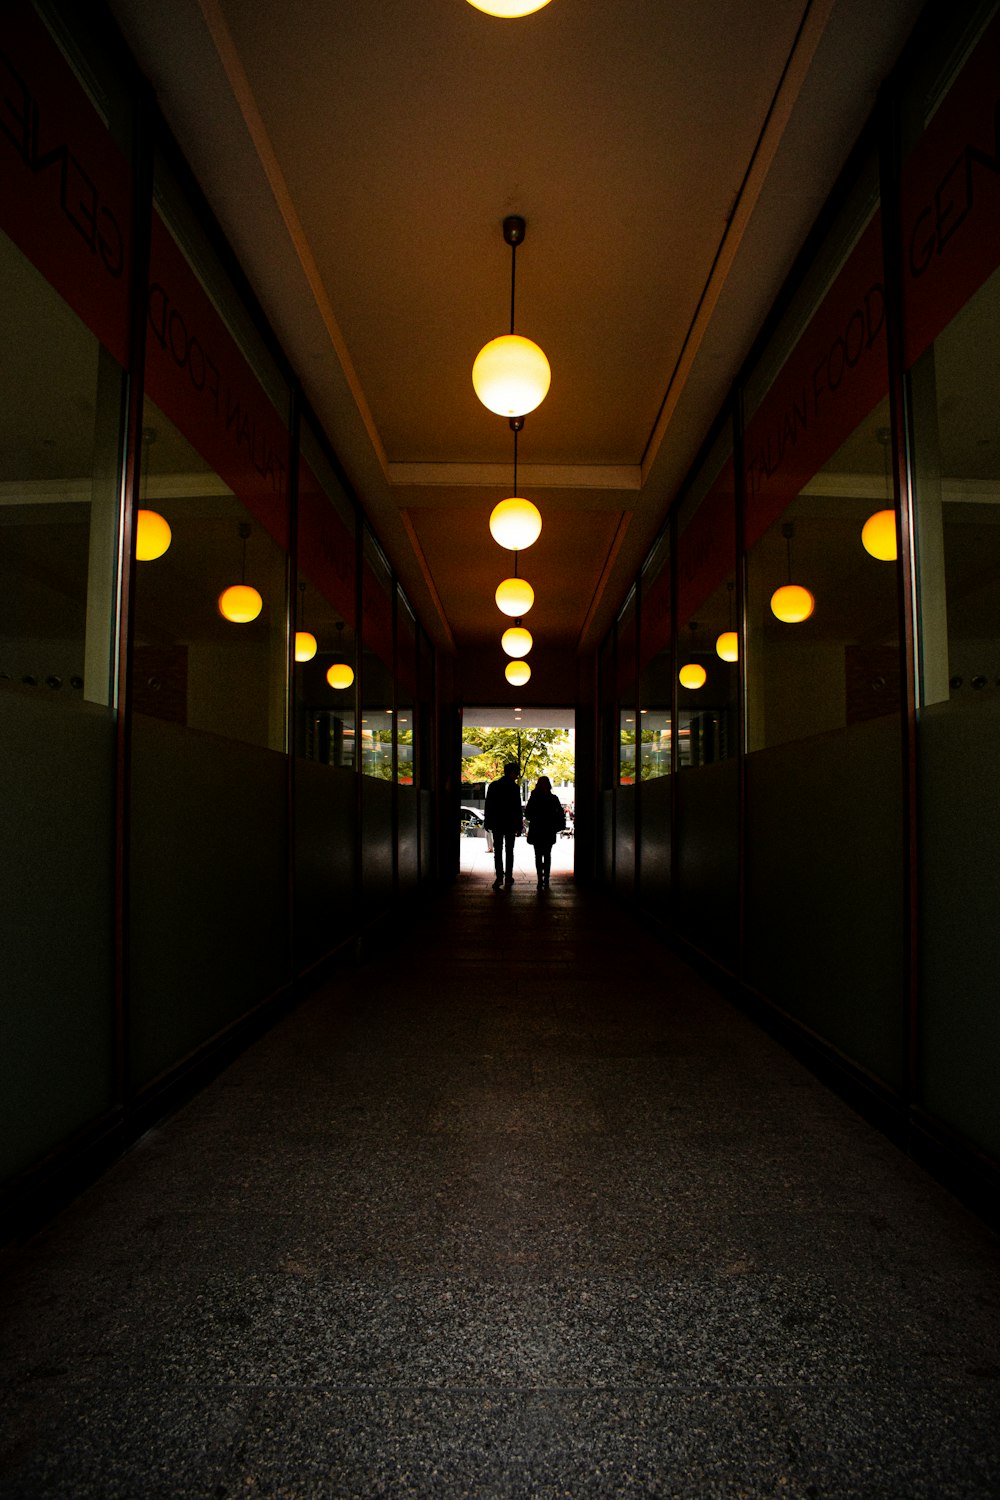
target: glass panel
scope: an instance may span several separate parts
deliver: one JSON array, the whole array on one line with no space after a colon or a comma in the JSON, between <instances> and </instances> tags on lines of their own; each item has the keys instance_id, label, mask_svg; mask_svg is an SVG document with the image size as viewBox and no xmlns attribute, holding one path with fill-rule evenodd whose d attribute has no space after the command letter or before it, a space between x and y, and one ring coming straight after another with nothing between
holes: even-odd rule
<instances>
[{"instance_id":1,"label":"glass panel","mask_svg":"<svg viewBox=\"0 0 1000 1500\"><path fill-rule=\"evenodd\" d=\"M361 768L364 775L388 781L393 780L393 735L394 713L393 647L391 573L387 562L373 537L366 531L364 535L364 558L362 572L362 679Z\"/></svg>"},{"instance_id":2,"label":"glass panel","mask_svg":"<svg viewBox=\"0 0 1000 1500\"><path fill-rule=\"evenodd\" d=\"M299 474L298 586L295 650L295 698L296 752L299 757L342 768L355 767L356 692L356 550L354 513L337 477L310 428L302 426Z\"/></svg>"},{"instance_id":3,"label":"glass panel","mask_svg":"<svg viewBox=\"0 0 1000 1500\"><path fill-rule=\"evenodd\" d=\"M619 728L615 716L615 646L614 631L610 631L600 651L598 667L598 688L600 723L600 786L606 791L617 783L619 761L618 746Z\"/></svg>"},{"instance_id":4,"label":"glass panel","mask_svg":"<svg viewBox=\"0 0 1000 1500\"><path fill-rule=\"evenodd\" d=\"M4 794L0 804L0 849L4 850L7 876L0 908L0 949L3 953L5 1081L0 1091L0 1179L22 1172L112 1105L115 720L111 705L117 600L118 485L123 379L121 368L47 281L6 237L0 233L0 316L13 357L4 361L0 378L0 753L4 769Z\"/></svg>"},{"instance_id":5,"label":"glass panel","mask_svg":"<svg viewBox=\"0 0 1000 1500\"><path fill-rule=\"evenodd\" d=\"M623 785L633 785L636 779L636 745L637 741L636 722L638 716L636 682L636 597L634 589L619 617L617 629L617 698L619 709L619 782Z\"/></svg>"},{"instance_id":6,"label":"glass panel","mask_svg":"<svg viewBox=\"0 0 1000 1500\"><path fill-rule=\"evenodd\" d=\"M1000 392L1000 189L997 174L996 81L1000 67L1000 19L994 19L970 53L969 16L958 6L908 104L916 133L903 171L904 333L911 399L915 545L917 558L919 703L917 728L918 842L920 861L919 959L921 1035L920 1104L989 1155L1000 1153L995 1061L1000 1048L1000 1014L995 999L1000 952L997 924L1000 806L995 791L1000 742L1000 464L996 417Z\"/></svg>"},{"instance_id":7,"label":"glass panel","mask_svg":"<svg viewBox=\"0 0 1000 1500\"><path fill-rule=\"evenodd\" d=\"M890 468L880 218L871 208L875 168L871 168L831 237L833 245L850 248L833 275L824 256L809 284L823 296L814 312L808 297L795 305L793 324L809 320L763 395L746 429L747 509L747 728L749 748L754 751L899 711L901 696L895 514ZM764 387L773 354L788 346L791 329L784 324L753 385ZM859 232L859 205L870 211ZM870 531L881 526L878 541Z\"/></svg>"},{"instance_id":8,"label":"glass panel","mask_svg":"<svg viewBox=\"0 0 1000 1500\"><path fill-rule=\"evenodd\" d=\"M401 784L414 786L416 776L415 716L417 677L417 630L416 619L403 593L400 589L397 593L397 669L396 676L397 698L397 779Z\"/></svg>"},{"instance_id":9,"label":"glass panel","mask_svg":"<svg viewBox=\"0 0 1000 1500\"><path fill-rule=\"evenodd\" d=\"M132 709L185 727L279 750L285 743L285 619L286 555L219 475L210 468L151 399L144 406L142 495L137 534L132 692ZM147 556L145 523L154 517L166 522L164 553Z\"/></svg>"},{"instance_id":10,"label":"glass panel","mask_svg":"<svg viewBox=\"0 0 1000 1500\"><path fill-rule=\"evenodd\" d=\"M640 754L640 778L646 780L668 775L671 770L672 708L672 656L670 537L666 534L657 545L642 576L641 590L640 695L641 749Z\"/></svg>"},{"instance_id":11,"label":"glass panel","mask_svg":"<svg viewBox=\"0 0 1000 1500\"><path fill-rule=\"evenodd\" d=\"M686 765L702 765L728 759L738 752L738 623L736 617L736 523L731 431L727 425L713 447L681 505L678 518L678 694L681 761Z\"/></svg>"}]
</instances>

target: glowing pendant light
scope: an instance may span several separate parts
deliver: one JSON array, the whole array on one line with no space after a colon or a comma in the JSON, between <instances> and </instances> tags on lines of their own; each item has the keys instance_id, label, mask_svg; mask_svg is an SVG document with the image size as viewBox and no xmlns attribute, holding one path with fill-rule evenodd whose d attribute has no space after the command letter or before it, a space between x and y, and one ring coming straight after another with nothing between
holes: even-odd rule
<instances>
[{"instance_id":1,"label":"glowing pendant light","mask_svg":"<svg viewBox=\"0 0 1000 1500\"><path fill-rule=\"evenodd\" d=\"M531 585L525 580L515 576L504 580L498 585L495 595L496 603L501 612L513 618L522 616L530 610L534 602L534 591Z\"/></svg>"},{"instance_id":2,"label":"glowing pendant light","mask_svg":"<svg viewBox=\"0 0 1000 1500\"><path fill-rule=\"evenodd\" d=\"M529 501L517 495L518 435L524 424L523 418L511 418L509 423L514 435L513 495L499 502L492 511L489 523L490 531L495 541L504 548L517 552L530 546L537 540L542 528L542 518L536 506Z\"/></svg>"},{"instance_id":3,"label":"glowing pendant light","mask_svg":"<svg viewBox=\"0 0 1000 1500\"><path fill-rule=\"evenodd\" d=\"M787 549L789 583L775 590L771 597L770 605L772 612L778 620L784 623L801 623L813 614L815 607L815 599L812 593L805 587L791 583L791 540L794 535L794 523L788 522L782 526L782 533L786 539Z\"/></svg>"},{"instance_id":4,"label":"glowing pendant light","mask_svg":"<svg viewBox=\"0 0 1000 1500\"><path fill-rule=\"evenodd\" d=\"M499 415L508 417L527 414L539 406L547 394L551 379L550 366L544 353L537 344L521 336L510 334L495 338L483 347L473 365L472 380L477 396L488 409Z\"/></svg>"},{"instance_id":5,"label":"glowing pendant light","mask_svg":"<svg viewBox=\"0 0 1000 1500\"><path fill-rule=\"evenodd\" d=\"M294 658L297 663L303 663L312 660L317 653L318 645L316 637L309 631L302 629L296 631L294 641ZM304 600L306 584L303 580L299 585L301 598L300 611L300 624L304 624Z\"/></svg>"},{"instance_id":6,"label":"glowing pendant light","mask_svg":"<svg viewBox=\"0 0 1000 1500\"><path fill-rule=\"evenodd\" d=\"M809 590L801 586L789 584L781 587L772 594L770 605L772 612L778 620L784 623L801 623L811 616L815 608L815 598Z\"/></svg>"},{"instance_id":7,"label":"glowing pendant light","mask_svg":"<svg viewBox=\"0 0 1000 1500\"><path fill-rule=\"evenodd\" d=\"M504 652L509 656L519 658L526 656L532 648L533 641L530 632L519 625L506 629L501 638L501 645Z\"/></svg>"},{"instance_id":8,"label":"glowing pendant light","mask_svg":"<svg viewBox=\"0 0 1000 1500\"><path fill-rule=\"evenodd\" d=\"M550 0L469 0L469 3L482 12L494 16L502 18L518 18L535 12L548 4Z\"/></svg>"},{"instance_id":9,"label":"glowing pendant light","mask_svg":"<svg viewBox=\"0 0 1000 1500\"><path fill-rule=\"evenodd\" d=\"M542 525L540 511L529 501L519 497L511 497L500 502L491 513L489 525L491 533L499 545L514 551L522 550L533 544L539 535Z\"/></svg>"},{"instance_id":10,"label":"glowing pendant light","mask_svg":"<svg viewBox=\"0 0 1000 1500\"><path fill-rule=\"evenodd\" d=\"M862 544L867 552L875 559L887 561L895 561L897 557L896 516L894 510L888 509L876 512L869 517L862 528L861 537Z\"/></svg>"},{"instance_id":11,"label":"glowing pendant light","mask_svg":"<svg viewBox=\"0 0 1000 1500\"><path fill-rule=\"evenodd\" d=\"M528 682L531 676L531 667L525 660L512 660L505 666L505 677L508 683L514 686L523 686Z\"/></svg>"},{"instance_id":12,"label":"glowing pendant light","mask_svg":"<svg viewBox=\"0 0 1000 1500\"><path fill-rule=\"evenodd\" d=\"M135 548L137 561L151 561L163 556L170 546L172 538L171 528L165 518L157 512L147 508L137 509L135 517ZM142 449L142 472L143 506L148 486L150 448L156 437L155 429L147 427L142 429L141 437Z\"/></svg>"},{"instance_id":13,"label":"glowing pendant light","mask_svg":"<svg viewBox=\"0 0 1000 1500\"><path fill-rule=\"evenodd\" d=\"M172 538L171 528L163 516L153 510L141 509L136 513L136 561L151 561L163 556L170 546Z\"/></svg>"},{"instance_id":14,"label":"glowing pendant light","mask_svg":"<svg viewBox=\"0 0 1000 1500\"><path fill-rule=\"evenodd\" d=\"M509 333L493 339L480 350L473 365L472 380L477 396L488 409L501 416L518 417L532 411L544 400L550 386L551 370L544 352L533 341L514 333L516 250L525 233L525 219L512 214L503 220L503 239L511 248L511 308Z\"/></svg>"},{"instance_id":15,"label":"glowing pendant light","mask_svg":"<svg viewBox=\"0 0 1000 1500\"><path fill-rule=\"evenodd\" d=\"M242 522L238 526L238 533L243 542L242 580L240 584L231 586L222 592L218 599L218 608L223 617L233 623L249 623L260 615L263 604L262 596L255 588L245 583L247 541L251 533L250 523Z\"/></svg>"},{"instance_id":16,"label":"glowing pendant light","mask_svg":"<svg viewBox=\"0 0 1000 1500\"><path fill-rule=\"evenodd\" d=\"M738 660L739 648L738 632L733 629L733 595L736 584L731 580L726 584L729 592L729 628L717 637L715 645L716 652L720 659L728 663L734 663Z\"/></svg>"},{"instance_id":17,"label":"glowing pendant light","mask_svg":"<svg viewBox=\"0 0 1000 1500\"><path fill-rule=\"evenodd\" d=\"M678 675L680 684L684 687L692 690L701 688L707 680L707 673L705 668L697 663L687 663L681 667Z\"/></svg>"},{"instance_id":18,"label":"glowing pendant light","mask_svg":"<svg viewBox=\"0 0 1000 1500\"><path fill-rule=\"evenodd\" d=\"M341 661L331 665L327 671L326 678L329 685L336 690L341 691L351 686L354 681L355 674L353 669L348 663ZM342 654L342 641L341 636L344 626L343 621L337 621L338 639L338 654Z\"/></svg>"}]
</instances>

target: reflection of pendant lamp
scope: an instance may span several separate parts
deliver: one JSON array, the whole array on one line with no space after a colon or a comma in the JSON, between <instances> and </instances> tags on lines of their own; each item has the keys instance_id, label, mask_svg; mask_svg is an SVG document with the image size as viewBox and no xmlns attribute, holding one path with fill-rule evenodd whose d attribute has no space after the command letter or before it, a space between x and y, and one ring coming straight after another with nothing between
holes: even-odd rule
<instances>
[{"instance_id":1,"label":"reflection of pendant lamp","mask_svg":"<svg viewBox=\"0 0 1000 1500\"><path fill-rule=\"evenodd\" d=\"M861 540L866 551L876 560L895 561L898 556L895 509L883 509L870 516L862 527ZM887 499L894 500L890 469L891 428L881 426L876 433L876 439L883 449L884 462L885 491Z\"/></svg>"},{"instance_id":2,"label":"reflection of pendant lamp","mask_svg":"<svg viewBox=\"0 0 1000 1500\"><path fill-rule=\"evenodd\" d=\"M170 546L172 538L171 528L165 518L156 511L143 508L136 511L135 526L135 548L137 561L151 561L163 556ZM142 429L141 439L143 447L142 482L144 506L148 483L150 447L156 436L155 428L147 427Z\"/></svg>"},{"instance_id":3,"label":"reflection of pendant lamp","mask_svg":"<svg viewBox=\"0 0 1000 1500\"><path fill-rule=\"evenodd\" d=\"M223 617L233 623L249 623L258 617L261 612L263 603L262 596L255 588L245 583L247 541L251 533L250 523L240 521L237 532L243 541L242 580L240 584L229 587L220 594L218 601L218 608Z\"/></svg>"},{"instance_id":4,"label":"reflection of pendant lamp","mask_svg":"<svg viewBox=\"0 0 1000 1500\"><path fill-rule=\"evenodd\" d=\"M678 674L678 679L682 687L693 690L701 688L707 680L707 671L699 662L689 662L682 665ZM697 621L691 621L689 627L691 632L692 648L694 643L694 638L698 629Z\"/></svg>"},{"instance_id":5,"label":"reflection of pendant lamp","mask_svg":"<svg viewBox=\"0 0 1000 1500\"><path fill-rule=\"evenodd\" d=\"M815 608L815 598L809 590L802 586L791 583L791 540L794 535L794 524L786 521L782 528L782 534L786 539L789 583L775 590L771 597L771 609L776 618L784 623L801 623L811 616Z\"/></svg>"},{"instance_id":6,"label":"reflection of pendant lamp","mask_svg":"<svg viewBox=\"0 0 1000 1500\"><path fill-rule=\"evenodd\" d=\"M514 686L522 686L528 682L531 676L531 667L525 660L512 660L505 666L505 677L508 683Z\"/></svg>"},{"instance_id":7,"label":"reflection of pendant lamp","mask_svg":"<svg viewBox=\"0 0 1000 1500\"><path fill-rule=\"evenodd\" d=\"M487 343L480 351L473 365L472 380L478 397L488 409L502 416L521 416L536 408L546 396L550 381L550 367L542 350L530 340L514 334L516 247L523 240L526 226L523 218L512 214L503 220L503 238L511 248L511 301L510 332Z\"/></svg>"},{"instance_id":8,"label":"reflection of pendant lamp","mask_svg":"<svg viewBox=\"0 0 1000 1500\"><path fill-rule=\"evenodd\" d=\"M540 534L542 523L540 512L531 502L517 495L517 473L518 435L524 424L523 418L510 418L510 424L514 438L513 495L495 505L490 517L489 526L494 540L503 547L516 552L532 545Z\"/></svg>"},{"instance_id":9,"label":"reflection of pendant lamp","mask_svg":"<svg viewBox=\"0 0 1000 1500\"><path fill-rule=\"evenodd\" d=\"M895 561L897 557L896 518L895 511L886 509L875 513L864 523L861 534L861 541L866 551L876 560Z\"/></svg>"},{"instance_id":10,"label":"reflection of pendant lamp","mask_svg":"<svg viewBox=\"0 0 1000 1500\"><path fill-rule=\"evenodd\" d=\"M355 676L353 668L345 662L336 662L327 670L326 679L329 685L336 690L344 690L351 686ZM343 622L337 622L338 633L343 630ZM338 655L341 649L340 638L338 634Z\"/></svg>"},{"instance_id":11,"label":"reflection of pendant lamp","mask_svg":"<svg viewBox=\"0 0 1000 1500\"><path fill-rule=\"evenodd\" d=\"M550 0L468 0L478 10L490 15L503 18L518 18L536 12L548 4Z\"/></svg>"},{"instance_id":12,"label":"reflection of pendant lamp","mask_svg":"<svg viewBox=\"0 0 1000 1500\"><path fill-rule=\"evenodd\" d=\"M136 561L151 561L163 556L170 546L172 538L171 528L163 516L153 510L139 509L136 518Z\"/></svg>"},{"instance_id":13,"label":"reflection of pendant lamp","mask_svg":"<svg viewBox=\"0 0 1000 1500\"><path fill-rule=\"evenodd\" d=\"M733 593L735 586L734 581L729 581L727 585L729 592L729 628L718 636L715 646L716 652L720 659L728 663L735 663L738 659L739 645L737 632L733 627Z\"/></svg>"},{"instance_id":14,"label":"reflection of pendant lamp","mask_svg":"<svg viewBox=\"0 0 1000 1500\"><path fill-rule=\"evenodd\" d=\"M304 630L299 630L295 632L294 658L297 663L303 663L313 659L317 653L318 645L316 637L311 632ZM299 587L302 599L299 624L304 624L304 598L306 586L305 582L300 582Z\"/></svg>"},{"instance_id":15,"label":"reflection of pendant lamp","mask_svg":"<svg viewBox=\"0 0 1000 1500\"><path fill-rule=\"evenodd\" d=\"M531 649L533 642L530 632L521 626L519 622L515 626L508 628L501 637L502 650L509 656L519 658L526 656Z\"/></svg>"}]
</instances>

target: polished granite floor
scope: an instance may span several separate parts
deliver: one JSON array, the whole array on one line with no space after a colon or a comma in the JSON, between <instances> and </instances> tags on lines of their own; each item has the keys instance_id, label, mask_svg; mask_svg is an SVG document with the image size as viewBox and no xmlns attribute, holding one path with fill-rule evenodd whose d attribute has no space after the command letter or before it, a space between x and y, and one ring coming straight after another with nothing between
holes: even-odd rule
<instances>
[{"instance_id":1,"label":"polished granite floor","mask_svg":"<svg viewBox=\"0 0 1000 1500\"><path fill-rule=\"evenodd\" d=\"M0 1493L7 1500L227 1500L231 1497L474 1497L608 1500L612 1497L803 1497L962 1500L1000 1496L1000 1253L996 1237L619 909L559 878L541 896L528 879L501 895L476 871L412 926L307 1001L171 1121L156 1130L6 1268L2 1295Z\"/></svg>"}]
</instances>

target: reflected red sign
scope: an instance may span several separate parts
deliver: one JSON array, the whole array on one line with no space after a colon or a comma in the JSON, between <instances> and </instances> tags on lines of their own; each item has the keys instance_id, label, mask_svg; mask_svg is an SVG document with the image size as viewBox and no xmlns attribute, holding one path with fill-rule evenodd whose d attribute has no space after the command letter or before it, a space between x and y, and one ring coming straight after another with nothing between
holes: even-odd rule
<instances>
[{"instance_id":1,"label":"reflected red sign","mask_svg":"<svg viewBox=\"0 0 1000 1500\"><path fill-rule=\"evenodd\" d=\"M147 337L146 392L283 550L288 546L287 464L288 431L188 262L159 216L153 213Z\"/></svg>"},{"instance_id":2,"label":"reflected red sign","mask_svg":"<svg viewBox=\"0 0 1000 1500\"><path fill-rule=\"evenodd\" d=\"M881 216L876 212L746 429L744 444L747 488L745 541L748 549L771 527L805 485L887 393L887 372L884 287L882 267Z\"/></svg>"},{"instance_id":3,"label":"reflected red sign","mask_svg":"<svg viewBox=\"0 0 1000 1500\"><path fill-rule=\"evenodd\" d=\"M11 0L3 5L0 48L0 226L120 364L127 364L132 198L130 169L78 80L32 7L23 0Z\"/></svg>"},{"instance_id":4,"label":"reflected red sign","mask_svg":"<svg viewBox=\"0 0 1000 1500\"><path fill-rule=\"evenodd\" d=\"M918 143L903 171L901 215L903 235L905 359L908 368L926 349L1000 264L1000 15L991 24Z\"/></svg>"}]
</instances>

